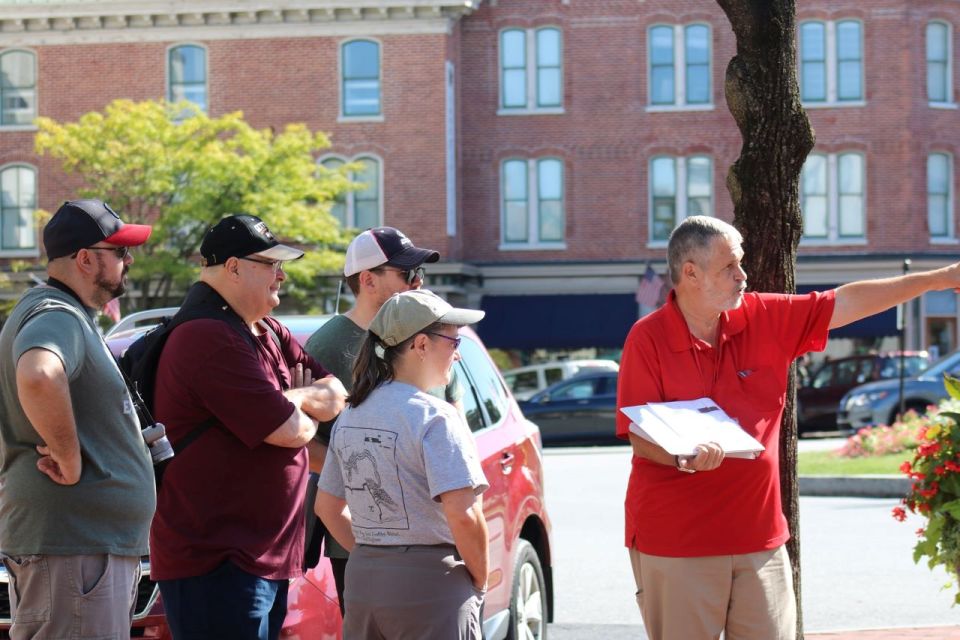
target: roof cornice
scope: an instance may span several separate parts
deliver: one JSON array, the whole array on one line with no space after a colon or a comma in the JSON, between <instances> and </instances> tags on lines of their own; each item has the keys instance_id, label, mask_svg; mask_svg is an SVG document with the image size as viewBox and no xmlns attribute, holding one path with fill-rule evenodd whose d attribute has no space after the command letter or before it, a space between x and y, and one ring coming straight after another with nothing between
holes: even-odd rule
<instances>
[{"instance_id":1,"label":"roof cornice","mask_svg":"<svg viewBox=\"0 0 960 640\"><path fill-rule=\"evenodd\" d=\"M236 30L268 25L270 37L283 35L283 25L290 26L292 36L309 35L311 25L321 35L341 30L345 32L370 31L378 33L414 32L429 24L428 30L435 31L438 24L449 25L477 9L483 0L210 0L197 1L177 0L70 0L66 2L51 0L0 0L0 46L96 41L98 33L104 41L155 40L157 35L146 35L158 30L163 32L163 38L176 37L181 29L184 36L218 39L236 36Z\"/></svg>"}]
</instances>

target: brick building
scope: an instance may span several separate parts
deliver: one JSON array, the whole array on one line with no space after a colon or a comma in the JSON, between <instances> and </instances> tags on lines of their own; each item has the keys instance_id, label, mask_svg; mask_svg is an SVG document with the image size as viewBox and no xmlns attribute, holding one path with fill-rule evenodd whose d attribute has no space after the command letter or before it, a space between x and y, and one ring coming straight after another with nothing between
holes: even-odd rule
<instances>
[{"instance_id":1,"label":"brick building","mask_svg":"<svg viewBox=\"0 0 960 640\"><path fill-rule=\"evenodd\" d=\"M666 238L678 219L700 212L732 220L732 206L724 184L726 170L739 154L740 137L724 101L723 75L736 44L725 17L713 0L209 0L185 3L168 0L0 0L0 186L0 258L39 258L38 234L29 214L36 207L52 209L76 187L53 163L32 153L33 119L39 115L70 121L117 98L188 98L215 115L239 109L257 128L299 122L330 133L334 146L318 162L362 161L365 189L348 195L334 212L348 226L394 225L443 254L443 262L430 270L431 286L454 298L491 311L479 331L493 347L618 347L638 310L634 293L648 265L663 274ZM900 274L905 257L918 269L944 264L958 253L955 207L958 114L953 50L960 5L950 0L799 0L798 5L798 62L803 100L818 136L801 183L805 225L798 268L799 286L817 289L858 278ZM910 345L957 347L957 296L948 292L927 295L906 313ZM895 313L886 313L837 334L868 337L895 332Z\"/></svg>"}]
</instances>

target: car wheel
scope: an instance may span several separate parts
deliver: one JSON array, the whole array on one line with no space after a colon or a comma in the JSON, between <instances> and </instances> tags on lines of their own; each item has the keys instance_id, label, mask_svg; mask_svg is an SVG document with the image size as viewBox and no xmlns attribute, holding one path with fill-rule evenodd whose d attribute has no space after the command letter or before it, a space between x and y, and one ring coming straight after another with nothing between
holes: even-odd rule
<instances>
[{"instance_id":1,"label":"car wheel","mask_svg":"<svg viewBox=\"0 0 960 640\"><path fill-rule=\"evenodd\" d=\"M921 417L925 415L929 404L922 401L913 400L905 402L904 409L905 412L913 410ZM896 420L899 415L899 403L892 411L888 424L892 425Z\"/></svg>"},{"instance_id":2,"label":"car wheel","mask_svg":"<svg viewBox=\"0 0 960 640\"><path fill-rule=\"evenodd\" d=\"M547 636L546 608L547 604L546 585L539 557L533 547L527 540L519 539L515 564L510 609L510 626L507 640L544 640Z\"/></svg>"}]
</instances>

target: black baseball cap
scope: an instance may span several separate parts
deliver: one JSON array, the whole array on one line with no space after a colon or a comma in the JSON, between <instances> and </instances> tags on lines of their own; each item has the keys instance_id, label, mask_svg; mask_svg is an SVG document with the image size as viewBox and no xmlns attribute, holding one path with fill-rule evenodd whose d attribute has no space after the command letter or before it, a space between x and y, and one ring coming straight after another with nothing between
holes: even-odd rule
<instances>
[{"instance_id":1,"label":"black baseball cap","mask_svg":"<svg viewBox=\"0 0 960 640\"><path fill-rule=\"evenodd\" d=\"M348 277L365 270L370 270L383 265L389 265L404 269L413 269L425 263L433 263L438 261L440 256L437 251L417 247L400 231L392 227L376 227L362 232L348 245L345 258L344 275Z\"/></svg>"},{"instance_id":2,"label":"black baseball cap","mask_svg":"<svg viewBox=\"0 0 960 640\"><path fill-rule=\"evenodd\" d=\"M73 254L81 249L90 247L99 242L131 247L144 244L152 232L151 225L126 224L120 219L119 215L104 202L94 199L65 201L43 229L43 243L47 258L51 260Z\"/></svg>"},{"instance_id":3,"label":"black baseball cap","mask_svg":"<svg viewBox=\"0 0 960 640\"><path fill-rule=\"evenodd\" d=\"M257 216L242 214L225 217L207 231L201 243L200 250L204 266L213 266L222 264L231 257L239 258L254 254L260 255L271 260L287 261L302 258L304 252L289 246L280 244L264 222Z\"/></svg>"}]
</instances>

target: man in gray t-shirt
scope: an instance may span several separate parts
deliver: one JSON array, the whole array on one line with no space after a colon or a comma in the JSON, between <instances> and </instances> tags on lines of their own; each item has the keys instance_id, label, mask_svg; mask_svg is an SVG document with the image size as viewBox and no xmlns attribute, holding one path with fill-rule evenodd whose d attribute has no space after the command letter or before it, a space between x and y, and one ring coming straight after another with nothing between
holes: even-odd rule
<instances>
[{"instance_id":1,"label":"man in gray t-shirt","mask_svg":"<svg viewBox=\"0 0 960 640\"><path fill-rule=\"evenodd\" d=\"M0 555L8 571L12 619L11 637L128 637L141 557L147 553L148 531L155 507L154 478L150 455L142 437L134 406L118 367L93 322L97 310L124 292L128 267L134 261L127 248L144 243L151 232L150 226L124 224L108 206L96 199L66 202L47 224L43 235L49 281L24 293L0 332ZM98 597L88 597L95 585Z\"/></svg>"},{"instance_id":2,"label":"man in gray t-shirt","mask_svg":"<svg viewBox=\"0 0 960 640\"><path fill-rule=\"evenodd\" d=\"M420 288L424 277L423 264L438 262L439 252L417 247L400 231L391 227L377 227L360 233L348 246L345 257L344 276L355 298L355 305L344 314L334 316L308 339L304 349L341 381L349 392L352 387L352 370L354 361L372 320L384 302L396 293ZM348 553L329 535L324 535L325 554L330 557L342 611L344 574ZM316 440L308 446L310 452L311 470L318 473L322 467L333 422L320 423ZM311 535L314 527L318 529L319 519L309 518L312 527L308 526L307 555L315 554L319 541ZM442 395L454 403L460 399L459 386L454 379ZM313 504L308 496L307 504Z\"/></svg>"}]
</instances>

